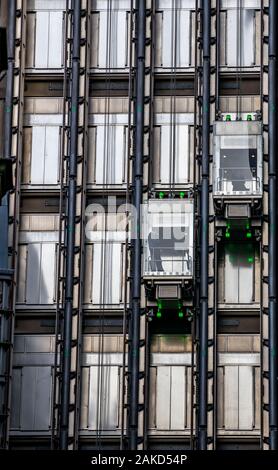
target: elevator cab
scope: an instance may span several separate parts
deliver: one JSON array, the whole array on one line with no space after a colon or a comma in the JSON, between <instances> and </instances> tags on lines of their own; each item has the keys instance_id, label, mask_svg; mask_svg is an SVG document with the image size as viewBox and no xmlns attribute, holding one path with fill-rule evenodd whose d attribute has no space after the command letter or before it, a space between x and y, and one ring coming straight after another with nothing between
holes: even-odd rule
<instances>
[{"instance_id":1,"label":"elevator cab","mask_svg":"<svg viewBox=\"0 0 278 470\"><path fill-rule=\"evenodd\" d=\"M194 237L194 224L193 220L194 206L193 200L189 195L184 192L179 193L174 197L169 197L161 191L158 198L149 199L144 205L143 214L143 273L146 292L151 306L154 300L157 304L163 299L169 301L178 301L182 302L186 295L190 290L192 284L194 269L194 245L193 241Z\"/></svg>"},{"instance_id":2,"label":"elevator cab","mask_svg":"<svg viewBox=\"0 0 278 470\"><path fill-rule=\"evenodd\" d=\"M262 131L262 122L256 119L256 115L248 114L244 116L245 120L233 120L234 116L228 114L222 117L222 120L216 121L213 126L213 195L216 212L224 214L225 218L249 218L260 205L263 192L263 154Z\"/></svg>"}]
</instances>

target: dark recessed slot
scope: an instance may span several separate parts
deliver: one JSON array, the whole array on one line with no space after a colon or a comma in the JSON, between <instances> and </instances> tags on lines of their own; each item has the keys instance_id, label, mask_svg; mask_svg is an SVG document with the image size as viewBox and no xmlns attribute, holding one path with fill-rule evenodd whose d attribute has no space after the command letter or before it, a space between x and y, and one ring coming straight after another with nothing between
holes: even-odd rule
<instances>
[{"instance_id":1,"label":"dark recessed slot","mask_svg":"<svg viewBox=\"0 0 278 470\"><path fill-rule=\"evenodd\" d=\"M123 318L118 316L97 316L97 314L94 318L90 317L85 317L83 321L83 333L99 333L112 334L123 333Z\"/></svg>"},{"instance_id":2,"label":"dark recessed slot","mask_svg":"<svg viewBox=\"0 0 278 470\"><path fill-rule=\"evenodd\" d=\"M225 316L218 315L217 328L218 326L218 333L245 334L247 333L252 334L260 334L260 319L259 315L246 315L243 313L237 316L224 314Z\"/></svg>"},{"instance_id":3,"label":"dark recessed slot","mask_svg":"<svg viewBox=\"0 0 278 470\"><path fill-rule=\"evenodd\" d=\"M21 212L24 213L59 213L59 197L40 197L33 195L35 196L29 197L29 196L21 198Z\"/></svg>"},{"instance_id":4,"label":"dark recessed slot","mask_svg":"<svg viewBox=\"0 0 278 470\"><path fill-rule=\"evenodd\" d=\"M236 76L234 77L220 77L220 95L260 95L260 77L241 77L239 81Z\"/></svg>"},{"instance_id":5,"label":"dark recessed slot","mask_svg":"<svg viewBox=\"0 0 278 470\"><path fill-rule=\"evenodd\" d=\"M184 96L185 95L194 95L194 80L193 78L185 80L183 79L179 79L172 77L161 79L155 78L155 95L169 95L169 91L171 94Z\"/></svg>"}]
</instances>

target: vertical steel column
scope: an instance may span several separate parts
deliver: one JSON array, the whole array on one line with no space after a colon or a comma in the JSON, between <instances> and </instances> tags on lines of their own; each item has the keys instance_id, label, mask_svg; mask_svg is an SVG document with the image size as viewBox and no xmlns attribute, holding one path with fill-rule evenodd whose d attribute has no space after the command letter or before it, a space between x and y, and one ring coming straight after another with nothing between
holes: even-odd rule
<instances>
[{"instance_id":1,"label":"vertical steel column","mask_svg":"<svg viewBox=\"0 0 278 470\"><path fill-rule=\"evenodd\" d=\"M4 157L12 161L12 168L13 188L9 195L4 198L1 210L3 220L1 226L2 235L0 240L3 244L0 265L0 285L0 304L1 318L0 331L1 388L0 392L1 420L0 432L1 436L1 447L7 448L9 436L10 390L12 365L13 336L16 292L14 287L17 279L17 265L19 218L21 171L22 141L24 86L25 46L26 16L26 2L22 0L12 0L7 3L8 32L7 39L8 65L6 80L6 91L4 111Z\"/></svg>"},{"instance_id":2,"label":"vertical steel column","mask_svg":"<svg viewBox=\"0 0 278 470\"><path fill-rule=\"evenodd\" d=\"M14 79L15 53L15 26L16 4L16 0L10 0L8 3L8 19L7 42L8 64L6 83L5 109L4 130L4 154L5 158L12 158L12 117L13 101Z\"/></svg>"},{"instance_id":3,"label":"vertical steel column","mask_svg":"<svg viewBox=\"0 0 278 470\"><path fill-rule=\"evenodd\" d=\"M64 450L68 449L70 400L71 368L72 332L73 300L74 278L74 264L76 208L77 172L77 164L78 150L77 146L78 138L78 116L79 94L80 62L80 45L81 23L81 5L80 0L75 0L73 11L73 36L72 69L71 95L70 118L70 135L69 176L67 206L67 211L68 217L66 231L67 242L66 251L66 264L65 297L64 324L63 334L62 367L61 404L60 439L60 448Z\"/></svg>"},{"instance_id":4,"label":"vertical steel column","mask_svg":"<svg viewBox=\"0 0 278 470\"><path fill-rule=\"evenodd\" d=\"M208 261L209 249L208 245L209 213L209 170L210 148L210 56L211 22L211 0L203 0L202 9L202 29L203 63L203 81L202 116L202 159L201 182L201 204L200 265L200 307L199 330L199 376L198 399L198 424L197 435L198 449L203 450L207 449L207 424L208 388Z\"/></svg>"},{"instance_id":5,"label":"vertical steel column","mask_svg":"<svg viewBox=\"0 0 278 470\"><path fill-rule=\"evenodd\" d=\"M277 402L278 396L278 387L277 346L278 325L277 320L277 221L277 151L277 68L277 40L276 36L277 22L277 0L270 0L269 5L269 46L268 85L269 89L268 108L268 130L269 160L268 164L269 172L269 196L268 200L269 208L269 274L269 320L268 324L269 328L269 444L271 450L278 450L278 406Z\"/></svg>"},{"instance_id":6,"label":"vertical steel column","mask_svg":"<svg viewBox=\"0 0 278 470\"><path fill-rule=\"evenodd\" d=\"M137 0L136 7L136 27L137 31L136 60L136 92L134 118L135 122L135 154L133 164L133 205L135 206L137 214L137 223L136 238L132 244L132 253L131 314L129 333L130 344L129 355L129 365L130 369L129 382L129 398L130 402L128 422L129 444L131 450L137 450L138 430L139 394L139 360L140 338L140 320L141 310L140 306L141 288L141 253L142 249L140 220L143 191L143 163L144 141L144 105L145 83L145 46L146 28L145 24L146 18L146 0Z\"/></svg>"}]
</instances>

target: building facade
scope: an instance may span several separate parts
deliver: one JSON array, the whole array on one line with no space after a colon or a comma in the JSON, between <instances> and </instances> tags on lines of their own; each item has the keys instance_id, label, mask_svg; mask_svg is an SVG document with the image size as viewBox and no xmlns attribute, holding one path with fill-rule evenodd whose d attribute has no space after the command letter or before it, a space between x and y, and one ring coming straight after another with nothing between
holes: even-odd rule
<instances>
[{"instance_id":1,"label":"building facade","mask_svg":"<svg viewBox=\"0 0 278 470\"><path fill-rule=\"evenodd\" d=\"M0 270L1 446L6 449L277 449L277 421L276 192L276 32L277 14L275 0L1 0L1 26L8 27L8 71L1 83L0 154L13 161L13 190L2 200L0 234Z\"/></svg>"}]
</instances>

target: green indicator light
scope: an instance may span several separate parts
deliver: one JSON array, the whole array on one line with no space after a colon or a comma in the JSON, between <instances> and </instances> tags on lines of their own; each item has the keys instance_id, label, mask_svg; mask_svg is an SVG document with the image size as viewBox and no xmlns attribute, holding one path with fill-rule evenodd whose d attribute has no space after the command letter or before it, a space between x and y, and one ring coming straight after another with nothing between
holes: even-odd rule
<instances>
[{"instance_id":1,"label":"green indicator light","mask_svg":"<svg viewBox=\"0 0 278 470\"><path fill-rule=\"evenodd\" d=\"M252 121L252 116L253 115L249 114L247 116L247 121Z\"/></svg>"},{"instance_id":2,"label":"green indicator light","mask_svg":"<svg viewBox=\"0 0 278 470\"><path fill-rule=\"evenodd\" d=\"M230 238L231 234L230 236L230 232L226 231L225 236L226 238Z\"/></svg>"},{"instance_id":3,"label":"green indicator light","mask_svg":"<svg viewBox=\"0 0 278 470\"><path fill-rule=\"evenodd\" d=\"M158 310L156 316L157 318L161 318L162 316L162 314L160 310Z\"/></svg>"},{"instance_id":4,"label":"green indicator light","mask_svg":"<svg viewBox=\"0 0 278 470\"><path fill-rule=\"evenodd\" d=\"M184 316L184 313L181 311L178 312L178 317L181 318L185 317Z\"/></svg>"},{"instance_id":5,"label":"green indicator light","mask_svg":"<svg viewBox=\"0 0 278 470\"><path fill-rule=\"evenodd\" d=\"M159 311L162 307L162 303L159 299L159 301L157 301L157 304Z\"/></svg>"},{"instance_id":6,"label":"green indicator light","mask_svg":"<svg viewBox=\"0 0 278 470\"><path fill-rule=\"evenodd\" d=\"M164 198L165 194L165 193L161 191L160 193L159 191L159 198L162 199Z\"/></svg>"},{"instance_id":7,"label":"green indicator light","mask_svg":"<svg viewBox=\"0 0 278 470\"><path fill-rule=\"evenodd\" d=\"M246 235L247 238L252 238L252 233L251 232L247 232Z\"/></svg>"},{"instance_id":8,"label":"green indicator light","mask_svg":"<svg viewBox=\"0 0 278 470\"><path fill-rule=\"evenodd\" d=\"M185 196L185 192L180 192L179 194L181 199L183 199Z\"/></svg>"},{"instance_id":9,"label":"green indicator light","mask_svg":"<svg viewBox=\"0 0 278 470\"><path fill-rule=\"evenodd\" d=\"M231 121L231 116L229 113L226 117L226 121Z\"/></svg>"},{"instance_id":10,"label":"green indicator light","mask_svg":"<svg viewBox=\"0 0 278 470\"><path fill-rule=\"evenodd\" d=\"M246 229L249 230L250 228L250 224L248 222L246 225Z\"/></svg>"},{"instance_id":11,"label":"green indicator light","mask_svg":"<svg viewBox=\"0 0 278 470\"><path fill-rule=\"evenodd\" d=\"M229 230L231 228L231 224L229 223L228 222L226 226Z\"/></svg>"},{"instance_id":12,"label":"green indicator light","mask_svg":"<svg viewBox=\"0 0 278 470\"><path fill-rule=\"evenodd\" d=\"M249 263L253 263L254 259L253 257L248 257L248 261Z\"/></svg>"}]
</instances>

